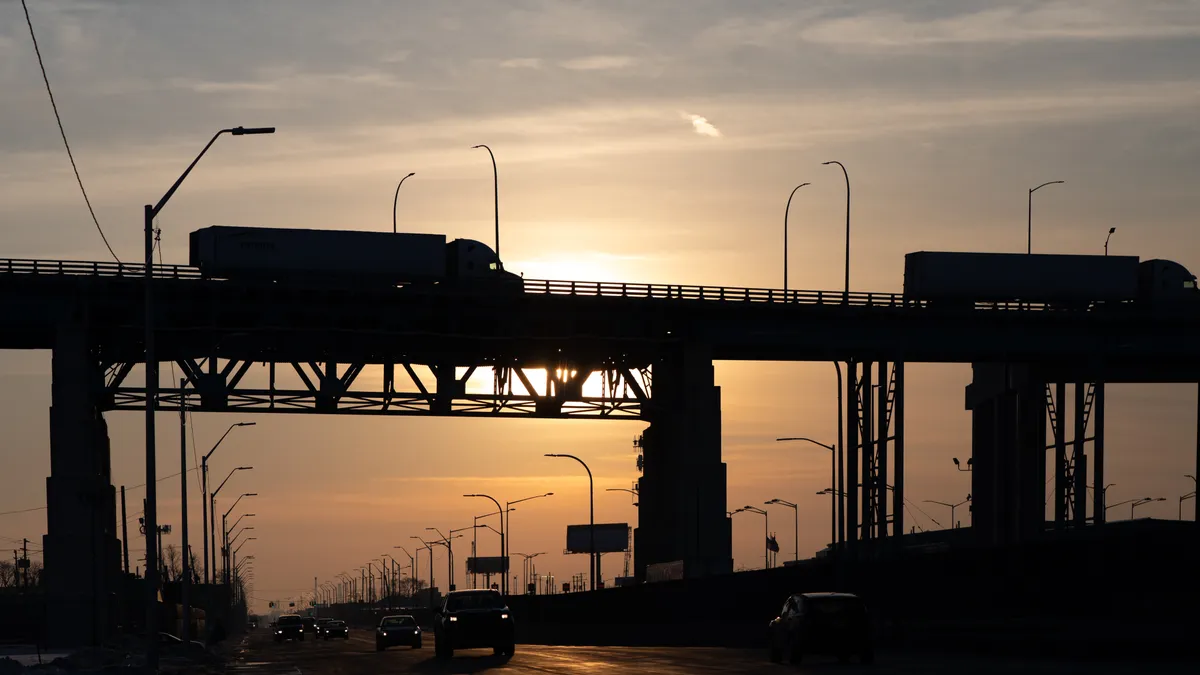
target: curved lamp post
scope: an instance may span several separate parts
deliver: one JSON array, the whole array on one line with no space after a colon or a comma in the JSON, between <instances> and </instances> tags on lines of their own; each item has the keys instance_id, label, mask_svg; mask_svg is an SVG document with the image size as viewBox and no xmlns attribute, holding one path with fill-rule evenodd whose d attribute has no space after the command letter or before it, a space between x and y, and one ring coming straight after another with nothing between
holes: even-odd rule
<instances>
[{"instance_id":1,"label":"curved lamp post","mask_svg":"<svg viewBox=\"0 0 1200 675\"><path fill-rule=\"evenodd\" d=\"M589 573L591 590L597 590L597 577L600 573L599 555L596 551L595 544L594 519L594 487L592 474L586 463L581 459L573 455L558 453L548 453L543 456L558 458L568 458L577 461L584 467L589 479L589 531L591 563Z\"/></svg>"},{"instance_id":2,"label":"curved lamp post","mask_svg":"<svg viewBox=\"0 0 1200 675\"><path fill-rule=\"evenodd\" d=\"M839 161L834 160L821 163L824 165L830 165L835 164L840 167L844 175L846 186L846 229L845 255L844 302L848 302L850 267L850 229L851 197L850 182L848 177L848 173L844 165Z\"/></svg>"},{"instance_id":3,"label":"curved lamp post","mask_svg":"<svg viewBox=\"0 0 1200 675\"><path fill-rule=\"evenodd\" d=\"M1027 254L1031 254L1032 213L1032 197L1033 193L1040 189L1049 185L1058 184L1062 184L1066 181L1057 180L1044 183L1028 190L1027 228ZM1106 247L1107 250L1107 242Z\"/></svg>"},{"instance_id":4,"label":"curved lamp post","mask_svg":"<svg viewBox=\"0 0 1200 675\"><path fill-rule=\"evenodd\" d=\"M795 193L801 188L811 184L806 182L795 187L790 194L785 207L783 251L784 255L783 288L786 302L788 286L788 217L790 210L790 204Z\"/></svg>"},{"instance_id":5,"label":"curved lamp post","mask_svg":"<svg viewBox=\"0 0 1200 675\"><path fill-rule=\"evenodd\" d=\"M483 149L487 150L493 166L494 186L494 205L495 227L495 252L497 259L500 259L499 232L498 205L498 171L494 155L490 147L485 144L481 144L472 147L471 149Z\"/></svg>"},{"instance_id":6,"label":"curved lamp post","mask_svg":"<svg viewBox=\"0 0 1200 675\"><path fill-rule=\"evenodd\" d=\"M397 233L397 220L396 211L398 204L398 194L402 185L407 178L414 176L416 172L410 172L399 181L395 191L393 207L393 233Z\"/></svg>"}]
</instances>

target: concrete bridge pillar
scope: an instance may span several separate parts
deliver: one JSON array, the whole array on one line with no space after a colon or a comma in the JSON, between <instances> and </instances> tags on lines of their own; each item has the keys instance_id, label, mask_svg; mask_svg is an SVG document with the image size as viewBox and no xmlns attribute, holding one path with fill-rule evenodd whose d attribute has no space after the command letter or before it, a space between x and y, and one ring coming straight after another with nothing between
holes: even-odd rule
<instances>
[{"instance_id":1,"label":"concrete bridge pillar","mask_svg":"<svg viewBox=\"0 0 1200 675\"><path fill-rule=\"evenodd\" d=\"M685 577L697 577L732 572L731 525L726 515L726 467L721 458L721 423L720 388L715 386L711 354L704 346L684 345L654 364L652 396L644 414L650 424L641 438L644 461L643 475L639 481L639 526L634 533L636 578L644 580L647 565L683 560Z\"/></svg>"},{"instance_id":2,"label":"concrete bridge pillar","mask_svg":"<svg viewBox=\"0 0 1200 675\"><path fill-rule=\"evenodd\" d=\"M982 543L996 545L1026 540L1039 536L1045 529L1046 386L1044 381L1032 375L1025 365L999 363L973 363L973 381L966 389L966 409L972 411L972 530Z\"/></svg>"},{"instance_id":3,"label":"concrete bridge pillar","mask_svg":"<svg viewBox=\"0 0 1200 675\"><path fill-rule=\"evenodd\" d=\"M111 483L109 441L106 423L100 411L104 383L100 361L89 344L85 320L71 316L59 325L52 357L52 404L50 410L50 446L51 474L47 479L47 533L43 538L43 580L46 596L46 638L53 646L82 646L98 644L112 635L116 620L116 593L120 572L120 549L116 533L115 491Z\"/></svg>"}]
</instances>

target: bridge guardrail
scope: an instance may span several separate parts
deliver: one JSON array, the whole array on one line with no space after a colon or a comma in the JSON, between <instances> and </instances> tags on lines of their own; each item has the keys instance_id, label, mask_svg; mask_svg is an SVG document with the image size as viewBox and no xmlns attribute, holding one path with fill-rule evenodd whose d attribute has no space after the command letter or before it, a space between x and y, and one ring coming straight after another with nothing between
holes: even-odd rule
<instances>
[{"instance_id":1,"label":"bridge guardrail","mask_svg":"<svg viewBox=\"0 0 1200 675\"><path fill-rule=\"evenodd\" d=\"M0 274L68 275L77 276L130 277L140 278L144 275L145 265L141 263L107 262L95 261L73 261L30 259L2 259L0 263ZM153 265L154 276L161 278L202 278L198 268L179 265Z\"/></svg>"},{"instance_id":2,"label":"bridge guardrail","mask_svg":"<svg viewBox=\"0 0 1200 675\"><path fill-rule=\"evenodd\" d=\"M795 290L667 284L540 280L526 279L524 283L525 293L533 294L625 298L814 305L846 305L858 307L883 307L924 306L923 302L906 301L902 294L892 293ZM62 275L141 278L144 274L144 263L26 259L0 259L0 274ZM154 265L155 278L203 279L198 268L184 265ZM978 303L963 309L1024 311L1057 309L1043 303Z\"/></svg>"}]
</instances>

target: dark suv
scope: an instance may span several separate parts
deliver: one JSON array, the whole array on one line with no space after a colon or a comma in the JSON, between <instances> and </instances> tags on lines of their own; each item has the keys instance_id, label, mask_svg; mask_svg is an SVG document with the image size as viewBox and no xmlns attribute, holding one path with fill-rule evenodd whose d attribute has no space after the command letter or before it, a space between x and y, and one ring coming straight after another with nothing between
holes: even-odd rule
<instances>
[{"instance_id":1,"label":"dark suv","mask_svg":"<svg viewBox=\"0 0 1200 675\"><path fill-rule=\"evenodd\" d=\"M863 663L872 663L874 658L870 637L870 625L865 604L858 596L846 593L800 593L788 598L779 615L769 623L769 654L771 662L781 662L786 654L790 662L799 663L806 654L832 654L845 663L853 655L857 655Z\"/></svg>"},{"instance_id":2,"label":"dark suv","mask_svg":"<svg viewBox=\"0 0 1200 675\"><path fill-rule=\"evenodd\" d=\"M515 652L514 620L501 594L493 590L464 590L449 593L434 620L436 657L447 659L452 657L455 649L491 647L495 655L512 656Z\"/></svg>"},{"instance_id":3,"label":"dark suv","mask_svg":"<svg viewBox=\"0 0 1200 675\"><path fill-rule=\"evenodd\" d=\"M304 641L304 625L302 617L293 614L280 616L276 622L273 637L276 642L282 642L289 639Z\"/></svg>"}]
</instances>

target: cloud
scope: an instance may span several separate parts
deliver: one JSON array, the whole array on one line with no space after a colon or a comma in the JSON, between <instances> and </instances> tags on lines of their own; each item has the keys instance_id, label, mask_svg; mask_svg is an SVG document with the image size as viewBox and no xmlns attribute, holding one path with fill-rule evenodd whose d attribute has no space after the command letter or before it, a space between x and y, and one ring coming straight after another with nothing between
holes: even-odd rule
<instances>
[{"instance_id":1,"label":"cloud","mask_svg":"<svg viewBox=\"0 0 1200 675\"><path fill-rule=\"evenodd\" d=\"M500 62L499 66L503 68L513 68L540 69L542 65L540 58L512 58Z\"/></svg>"},{"instance_id":2,"label":"cloud","mask_svg":"<svg viewBox=\"0 0 1200 675\"><path fill-rule=\"evenodd\" d=\"M700 135L714 138L718 138L722 136L722 132L709 122L705 117L698 115L686 113L681 113L683 118L691 122L696 133Z\"/></svg>"},{"instance_id":3,"label":"cloud","mask_svg":"<svg viewBox=\"0 0 1200 675\"><path fill-rule=\"evenodd\" d=\"M832 46L882 50L913 49L970 44L1006 44L1053 41L1109 41L1162 39L1200 36L1200 6L1194 4L1110 1L1087 3L1057 1L1031 6L1000 7L949 16L917 18L893 12L880 11L816 21L799 33L804 41Z\"/></svg>"},{"instance_id":4,"label":"cloud","mask_svg":"<svg viewBox=\"0 0 1200 675\"><path fill-rule=\"evenodd\" d=\"M596 70L613 70L627 68L637 63L634 57L622 55L598 55L567 60L560 63L561 67L571 70L589 71Z\"/></svg>"}]
</instances>

